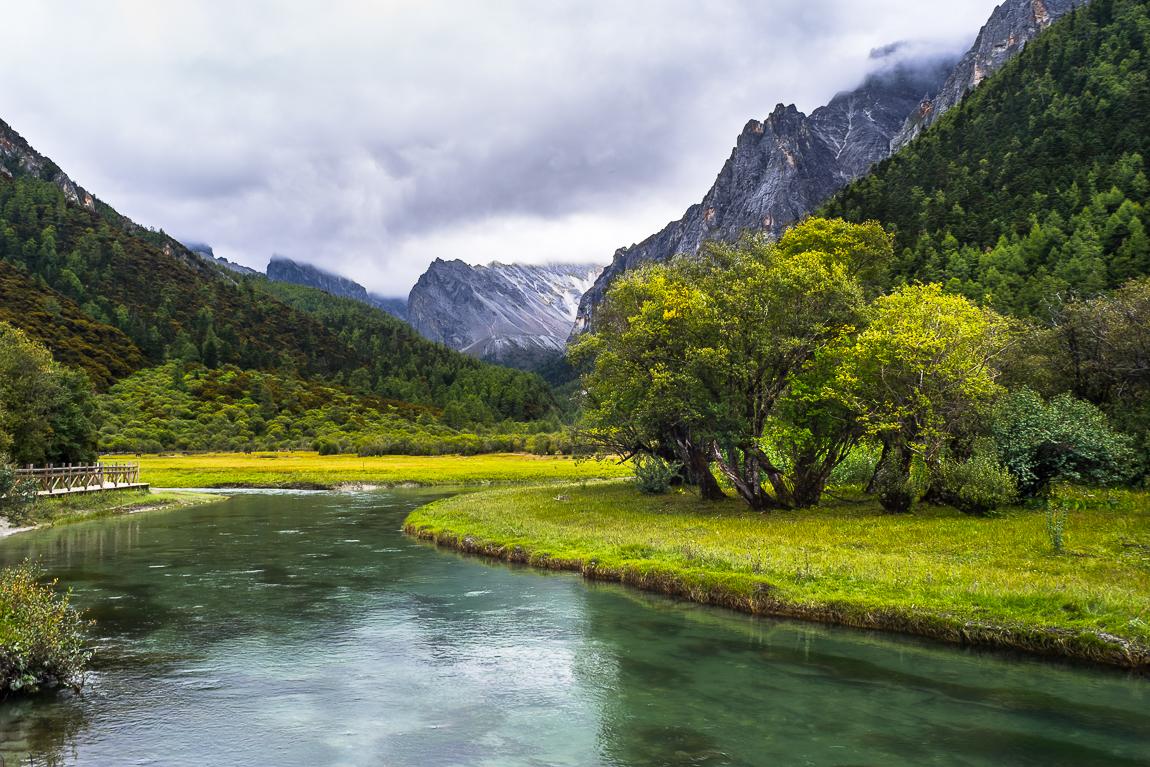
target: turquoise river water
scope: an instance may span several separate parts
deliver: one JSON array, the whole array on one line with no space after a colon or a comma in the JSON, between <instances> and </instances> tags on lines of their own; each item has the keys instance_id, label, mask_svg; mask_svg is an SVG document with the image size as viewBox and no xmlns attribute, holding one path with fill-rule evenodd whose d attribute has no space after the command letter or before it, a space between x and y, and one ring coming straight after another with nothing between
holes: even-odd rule
<instances>
[{"instance_id":1,"label":"turquoise river water","mask_svg":"<svg viewBox=\"0 0 1150 767\"><path fill-rule=\"evenodd\" d=\"M8 765L312 766L317 765L674 766L761 765L1150 765L1150 682L1117 672L967 650L882 634L747 617L582 581L577 575L545 573L463 557L408 539L399 531L404 514L434 495L412 491L356 494L246 494L189 511L146 513L29 533L0 542L0 564L35 557L67 587L95 621L98 656L84 692L0 704L0 763Z\"/></svg>"}]
</instances>

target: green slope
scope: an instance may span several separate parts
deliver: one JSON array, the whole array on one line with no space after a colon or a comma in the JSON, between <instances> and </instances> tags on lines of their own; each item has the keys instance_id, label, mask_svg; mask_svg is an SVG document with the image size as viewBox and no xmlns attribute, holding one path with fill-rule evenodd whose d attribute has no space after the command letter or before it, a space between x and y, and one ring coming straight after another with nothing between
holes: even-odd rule
<instances>
[{"instance_id":1,"label":"green slope","mask_svg":"<svg viewBox=\"0 0 1150 767\"><path fill-rule=\"evenodd\" d=\"M545 383L537 377L485 364L418 337L410 327L381 311L310 289L271 285L265 280L242 278L205 263L162 234L142 229L100 203L91 208L69 202L58 183L11 168L12 177L0 174L0 315L46 344L62 362L84 368L101 389L133 372L173 359L267 371L338 385L357 393L456 411L469 421L534 420L550 415L555 401Z\"/></svg>"},{"instance_id":2,"label":"green slope","mask_svg":"<svg viewBox=\"0 0 1150 767\"><path fill-rule=\"evenodd\" d=\"M835 197L821 212L854 221L877 220L896 231L900 254L895 277L904 281L936 281L1004 311L1025 315L1043 314L1051 296L1073 292L1092 294L1116 287L1132 277L1150 273L1150 212L1146 207L1150 193L1146 162L1150 154L1150 84L1146 46L1150 30L1150 4L1133 0L1097 0L1056 23L1005 68L978 88L921 138Z\"/></svg>"},{"instance_id":3,"label":"green slope","mask_svg":"<svg viewBox=\"0 0 1150 767\"><path fill-rule=\"evenodd\" d=\"M85 371L94 384L102 388L127 375L144 364L143 355L131 340L115 327L94 320L70 299L7 262L0 260L0 320L21 327L34 339L49 347L59 362Z\"/></svg>"}]
</instances>

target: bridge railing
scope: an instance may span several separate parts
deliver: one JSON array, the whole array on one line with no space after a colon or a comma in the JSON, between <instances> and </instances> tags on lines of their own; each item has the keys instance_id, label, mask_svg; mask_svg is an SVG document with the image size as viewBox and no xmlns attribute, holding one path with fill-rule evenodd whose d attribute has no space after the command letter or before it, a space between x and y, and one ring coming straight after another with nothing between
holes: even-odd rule
<instances>
[{"instance_id":1,"label":"bridge railing","mask_svg":"<svg viewBox=\"0 0 1150 767\"><path fill-rule=\"evenodd\" d=\"M19 479L35 483L40 494L50 494L75 492L96 489L112 489L140 484L140 466L135 463L117 464L73 465L38 467L30 466L14 470Z\"/></svg>"}]
</instances>

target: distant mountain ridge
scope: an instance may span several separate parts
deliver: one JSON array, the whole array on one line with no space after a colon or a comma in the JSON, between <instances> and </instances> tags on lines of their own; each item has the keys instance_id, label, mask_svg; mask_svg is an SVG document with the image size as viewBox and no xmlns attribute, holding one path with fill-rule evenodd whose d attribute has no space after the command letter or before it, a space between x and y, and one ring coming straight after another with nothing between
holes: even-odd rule
<instances>
[{"instance_id":1,"label":"distant mountain ridge","mask_svg":"<svg viewBox=\"0 0 1150 767\"><path fill-rule=\"evenodd\" d=\"M211 246L201 243L188 242L184 245L192 252L210 262L214 263L228 271L243 275L255 275L260 274L258 271L231 261L223 257L215 255Z\"/></svg>"},{"instance_id":2,"label":"distant mountain ridge","mask_svg":"<svg viewBox=\"0 0 1150 767\"><path fill-rule=\"evenodd\" d=\"M876 163L886 159L961 101L967 92L999 69L1051 23L1088 0L1008 0L996 8L969 51L957 63L940 61L920 67L898 64L869 76L857 90L841 93L809 116L781 103L764 121L750 120L739 137L734 150L702 202L689 208L682 218L635 245L619 249L581 301L576 324L576 333L587 329L609 286L620 276L646 263L668 261L678 254L695 255L706 241L734 242L747 230L776 236L827 201L836 192L865 175ZM895 46L876 53L881 58L899 49Z\"/></svg>"},{"instance_id":3,"label":"distant mountain ridge","mask_svg":"<svg viewBox=\"0 0 1150 767\"><path fill-rule=\"evenodd\" d=\"M407 303L403 299L383 297L368 291L359 283L307 263L301 262L279 255L273 255L268 265L266 274L269 279L276 281L316 288L332 295L351 299L383 310L400 319L407 319Z\"/></svg>"},{"instance_id":4,"label":"distant mountain ridge","mask_svg":"<svg viewBox=\"0 0 1150 767\"><path fill-rule=\"evenodd\" d=\"M186 246L163 232L144 227L120 213L80 186L53 161L36 150L6 122L0 119L0 177L12 180L29 177L52 183L62 191L67 202L97 215L127 233L163 250L166 256L172 256L205 275L208 269L204 259L195 254Z\"/></svg>"},{"instance_id":5,"label":"distant mountain ridge","mask_svg":"<svg viewBox=\"0 0 1150 767\"><path fill-rule=\"evenodd\" d=\"M55 163L35 150L23 137L4 121L0 119L0 175L10 179L20 176L30 176L53 183L61 189L69 202L95 212L97 208L96 198L78 185Z\"/></svg>"},{"instance_id":6,"label":"distant mountain ridge","mask_svg":"<svg viewBox=\"0 0 1150 767\"><path fill-rule=\"evenodd\" d=\"M484 266L471 266L460 260L435 260L412 289L407 300L377 296L356 282L313 265L280 256L273 256L267 268L267 278L276 282L306 286L381 309L408 321L421 336L485 361L532 370L561 358L572 329L580 300L602 267L590 264L531 265L494 263ZM209 247L203 255L213 258Z\"/></svg>"},{"instance_id":7,"label":"distant mountain ridge","mask_svg":"<svg viewBox=\"0 0 1150 767\"><path fill-rule=\"evenodd\" d=\"M342 384L357 394L436 412L463 400L475 419L529 421L547 418L557 405L552 392L540 377L489 365L423 338L409 326L383 311L304 286L283 284L226 268L206 246L195 245L197 253L160 231L139 226L84 190L5 123L0 127L0 317L45 344L59 361L83 369L102 390L152 367L176 361L181 365L275 372L275 378ZM235 394L222 392L221 402Z\"/></svg>"},{"instance_id":8,"label":"distant mountain ridge","mask_svg":"<svg viewBox=\"0 0 1150 767\"><path fill-rule=\"evenodd\" d=\"M493 263L486 266L471 266L459 260L445 261L438 258L421 277L408 296L408 318L412 325L428 339L441 342L475 357L517 367L532 368L561 357L572 328L581 297L591 285L601 267L590 264L534 265Z\"/></svg>"}]
</instances>

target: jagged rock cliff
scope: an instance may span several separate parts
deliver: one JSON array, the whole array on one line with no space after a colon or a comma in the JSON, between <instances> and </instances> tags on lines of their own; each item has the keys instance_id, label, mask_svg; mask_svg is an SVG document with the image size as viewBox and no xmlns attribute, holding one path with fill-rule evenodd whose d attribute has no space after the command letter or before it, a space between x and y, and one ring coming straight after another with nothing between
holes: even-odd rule
<instances>
[{"instance_id":1,"label":"jagged rock cliff","mask_svg":"<svg viewBox=\"0 0 1150 767\"><path fill-rule=\"evenodd\" d=\"M530 369L561 355L571 331L580 299L600 271L600 267L591 265L551 265L537 266L493 263L487 266L472 266L458 260L448 261L437 259L412 289L408 301L409 322L424 336L485 360Z\"/></svg>"},{"instance_id":2,"label":"jagged rock cliff","mask_svg":"<svg viewBox=\"0 0 1150 767\"><path fill-rule=\"evenodd\" d=\"M1010 0L997 7L969 52L958 61L943 66L896 66L870 76L858 90L837 95L830 103L807 116L790 107L779 106L764 122L752 120L744 129L728 161L702 202L688 209L685 216L642 242L619 250L581 302L575 331L586 330L609 285L620 275L645 263L667 261L679 254L695 254L707 240L734 241L746 230L776 235L815 210L841 188L864 175L874 165L910 141L993 72L999 69L1054 20L1089 0ZM880 53L898 52L897 45Z\"/></svg>"},{"instance_id":3,"label":"jagged rock cliff","mask_svg":"<svg viewBox=\"0 0 1150 767\"><path fill-rule=\"evenodd\" d=\"M938 92L922 101L918 109L913 112L891 143L892 153L896 152L915 138L963 99L967 93L1000 69L1023 49L1025 45L1059 18L1079 6L1086 4L1087 0L1010 0L997 7L979 34L974 45L959 62Z\"/></svg>"},{"instance_id":4,"label":"jagged rock cliff","mask_svg":"<svg viewBox=\"0 0 1150 767\"><path fill-rule=\"evenodd\" d=\"M666 261L681 253L695 254L707 240L734 241L747 229L776 235L813 210L843 186L865 174L872 165L888 156L891 140L924 95L938 89L953 65L953 59L922 65L898 64L870 76L858 89L837 95L829 104L806 116L793 106L780 105L763 121L751 120L743 130L730 157L701 203L689 208L684 216L640 243L616 251L613 260L584 297L578 315L577 330L585 329L610 283L620 275L645 263Z\"/></svg>"},{"instance_id":5,"label":"jagged rock cliff","mask_svg":"<svg viewBox=\"0 0 1150 767\"><path fill-rule=\"evenodd\" d=\"M53 183L60 187L68 201L73 204L80 205L90 210L96 210L96 199L77 184L52 161L32 148L30 144L4 121L0 119L0 176L11 178L15 176L33 176Z\"/></svg>"},{"instance_id":6,"label":"jagged rock cliff","mask_svg":"<svg viewBox=\"0 0 1150 767\"><path fill-rule=\"evenodd\" d=\"M315 288L336 296L347 298L381 309L401 319L407 319L406 303L403 299L383 297L369 292L357 282L326 271L312 265L274 254L267 268L267 276L271 280Z\"/></svg>"}]
</instances>

